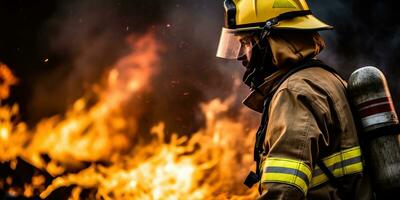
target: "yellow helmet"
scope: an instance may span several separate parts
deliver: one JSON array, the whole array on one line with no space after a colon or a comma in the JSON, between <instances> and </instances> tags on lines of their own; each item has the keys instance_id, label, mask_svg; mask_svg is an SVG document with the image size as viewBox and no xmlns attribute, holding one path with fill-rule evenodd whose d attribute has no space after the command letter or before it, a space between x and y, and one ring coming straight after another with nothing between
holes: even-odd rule
<instances>
[{"instance_id":1,"label":"yellow helmet","mask_svg":"<svg viewBox=\"0 0 400 200\"><path fill-rule=\"evenodd\" d=\"M306 0L224 0L225 16L225 26L223 27L218 49L217 53L217 57L232 59L239 57L243 53L243 49L237 36L247 32L261 31L268 32L274 29L303 30L323 30L332 29L333 27L324 23L312 15Z\"/></svg>"}]
</instances>

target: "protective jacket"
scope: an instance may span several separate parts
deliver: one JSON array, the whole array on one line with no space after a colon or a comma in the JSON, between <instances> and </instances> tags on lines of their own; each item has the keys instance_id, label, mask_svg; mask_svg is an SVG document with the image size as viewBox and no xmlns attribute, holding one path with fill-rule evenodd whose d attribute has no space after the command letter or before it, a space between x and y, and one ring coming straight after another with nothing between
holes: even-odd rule
<instances>
[{"instance_id":1,"label":"protective jacket","mask_svg":"<svg viewBox=\"0 0 400 200\"><path fill-rule=\"evenodd\" d=\"M261 112L263 108L265 96L272 95L268 110L269 117L264 144L264 150L261 155L261 162L260 166L261 174L260 189L261 195L258 199L316 199L320 200L329 199L371 199L371 192L368 179L364 172L361 152L357 136L357 130L346 95L346 82L336 74L317 66L304 69L293 74L277 87L276 83L289 69L305 59L313 58L324 48L324 42L317 33L287 32L269 36L268 40L271 47L272 57L272 64L279 68L277 72L266 78L264 83L260 87L260 91L254 91L242 102L252 109ZM340 190L336 187L319 166L317 161L322 161L341 186ZM271 90L276 92L270 94Z\"/></svg>"}]
</instances>

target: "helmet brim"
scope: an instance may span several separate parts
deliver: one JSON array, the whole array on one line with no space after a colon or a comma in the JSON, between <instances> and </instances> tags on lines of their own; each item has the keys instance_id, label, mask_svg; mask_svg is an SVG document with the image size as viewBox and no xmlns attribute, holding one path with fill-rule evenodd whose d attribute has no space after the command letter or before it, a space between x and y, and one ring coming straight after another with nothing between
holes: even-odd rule
<instances>
[{"instance_id":1,"label":"helmet brim","mask_svg":"<svg viewBox=\"0 0 400 200\"><path fill-rule=\"evenodd\" d=\"M307 15L305 16L301 16L293 18L294 19L284 20L280 21L279 23L273 26L273 28L278 29L290 29L309 30L328 30L333 29L333 26L331 26L323 22L314 16L312 15Z\"/></svg>"},{"instance_id":2,"label":"helmet brim","mask_svg":"<svg viewBox=\"0 0 400 200\"><path fill-rule=\"evenodd\" d=\"M313 30L317 31L324 30L330 30L334 28L334 27L323 22L314 16L315 15L310 14L310 15L296 17L291 19L283 20L272 26L272 29L280 29L301 30ZM265 25L265 22L261 23L256 23L247 27L242 27L234 29L228 29L232 32L238 33L242 33L254 31L258 31L262 30L264 25Z\"/></svg>"}]
</instances>

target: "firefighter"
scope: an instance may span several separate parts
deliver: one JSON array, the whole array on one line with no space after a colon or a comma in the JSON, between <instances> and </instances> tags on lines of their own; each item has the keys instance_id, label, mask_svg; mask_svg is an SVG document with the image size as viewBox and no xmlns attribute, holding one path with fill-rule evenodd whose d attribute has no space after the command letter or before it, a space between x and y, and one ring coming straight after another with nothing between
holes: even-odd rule
<instances>
[{"instance_id":1,"label":"firefighter","mask_svg":"<svg viewBox=\"0 0 400 200\"><path fill-rule=\"evenodd\" d=\"M312 14L305 0L224 0L225 14L225 25L222 32L216 57L240 60L246 69L243 78L244 83L251 88L251 92L243 103L250 108L262 114L260 127L257 132L254 153L254 158L257 163L256 173L251 173L244 183L249 186L259 182L260 199L371 199L371 192L368 179L364 171L361 152L357 136L357 129L346 95L346 83L334 70L315 58L326 45L317 31L333 29L333 27L322 22Z\"/></svg>"}]
</instances>

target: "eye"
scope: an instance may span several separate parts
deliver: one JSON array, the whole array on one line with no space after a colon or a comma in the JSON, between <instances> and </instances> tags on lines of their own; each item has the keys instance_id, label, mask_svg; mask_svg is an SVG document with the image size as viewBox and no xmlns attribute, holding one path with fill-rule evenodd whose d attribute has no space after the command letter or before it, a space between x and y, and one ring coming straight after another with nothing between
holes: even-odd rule
<instances>
[{"instance_id":1,"label":"eye","mask_svg":"<svg viewBox=\"0 0 400 200\"><path fill-rule=\"evenodd\" d=\"M249 38L244 38L240 39L240 41L241 45L246 46L250 46L251 44L251 42Z\"/></svg>"}]
</instances>

